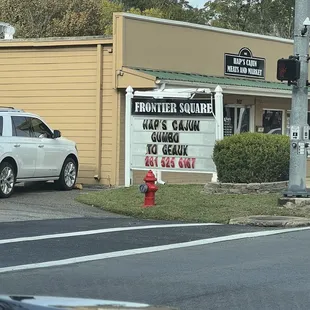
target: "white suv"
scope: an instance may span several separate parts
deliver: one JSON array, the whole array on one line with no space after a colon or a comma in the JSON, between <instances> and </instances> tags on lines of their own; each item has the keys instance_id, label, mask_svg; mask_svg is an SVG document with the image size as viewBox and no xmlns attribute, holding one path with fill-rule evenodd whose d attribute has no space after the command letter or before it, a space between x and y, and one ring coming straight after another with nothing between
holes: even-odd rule
<instances>
[{"instance_id":1,"label":"white suv","mask_svg":"<svg viewBox=\"0 0 310 310\"><path fill-rule=\"evenodd\" d=\"M71 190L75 186L78 170L78 156L75 142L62 138L59 130L52 130L39 116L12 108L0 107L0 198L7 198L13 194L15 183L39 181L47 181L54 180L60 189L65 190Z\"/></svg>"}]
</instances>

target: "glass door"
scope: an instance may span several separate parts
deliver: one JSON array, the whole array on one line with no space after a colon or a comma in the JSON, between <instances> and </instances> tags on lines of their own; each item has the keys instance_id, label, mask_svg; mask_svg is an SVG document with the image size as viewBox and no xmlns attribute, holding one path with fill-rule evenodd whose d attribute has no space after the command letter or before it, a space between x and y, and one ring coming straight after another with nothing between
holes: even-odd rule
<instances>
[{"instance_id":1,"label":"glass door","mask_svg":"<svg viewBox=\"0 0 310 310\"><path fill-rule=\"evenodd\" d=\"M262 124L264 129L264 133L271 134L280 134L280 135L284 133L284 111L282 110L264 109L263 111L262 120Z\"/></svg>"},{"instance_id":2,"label":"glass door","mask_svg":"<svg viewBox=\"0 0 310 310\"><path fill-rule=\"evenodd\" d=\"M229 136L235 134L237 134L250 131L250 109L249 107L241 106L231 106L227 105L225 106L224 107L224 136Z\"/></svg>"}]
</instances>

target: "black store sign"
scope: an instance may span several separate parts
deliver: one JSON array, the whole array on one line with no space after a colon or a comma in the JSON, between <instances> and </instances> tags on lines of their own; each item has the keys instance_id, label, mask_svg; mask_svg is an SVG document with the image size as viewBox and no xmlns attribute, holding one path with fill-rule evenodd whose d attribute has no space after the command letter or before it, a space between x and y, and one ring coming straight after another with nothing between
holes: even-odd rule
<instances>
[{"instance_id":1,"label":"black store sign","mask_svg":"<svg viewBox=\"0 0 310 310\"><path fill-rule=\"evenodd\" d=\"M147 115L178 116L203 117L209 117L214 116L215 112L215 105L214 100L210 99L199 100L191 99L177 99L171 98L165 99L143 98L132 98L132 115Z\"/></svg>"},{"instance_id":2,"label":"black store sign","mask_svg":"<svg viewBox=\"0 0 310 310\"><path fill-rule=\"evenodd\" d=\"M250 49L246 48L242 48L238 54L225 54L225 75L244 77L260 79L265 79L265 59L263 58L254 57Z\"/></svg>"}]
</instances>

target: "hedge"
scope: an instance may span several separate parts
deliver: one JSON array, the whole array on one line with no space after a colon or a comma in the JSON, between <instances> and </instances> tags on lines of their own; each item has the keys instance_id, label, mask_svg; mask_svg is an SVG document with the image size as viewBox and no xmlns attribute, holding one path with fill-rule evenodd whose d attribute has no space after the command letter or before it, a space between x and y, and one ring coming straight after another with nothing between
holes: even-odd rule
<instances>
[{"instance_id":1,"label":"hedge","mask_svg":"<svg viewBox=\"0 0 310 310\"><path fill-rule=\"evenodd\" d=\"M217 169L218 178L219 182L228 183L258 183L284 181L288 180L289 170L289 162L290 154L289 137L284 135L278 135L258 133L243 133L226 137L222 140L216 142L213 154L213 159Z\"/></svg>"}]
</instances>

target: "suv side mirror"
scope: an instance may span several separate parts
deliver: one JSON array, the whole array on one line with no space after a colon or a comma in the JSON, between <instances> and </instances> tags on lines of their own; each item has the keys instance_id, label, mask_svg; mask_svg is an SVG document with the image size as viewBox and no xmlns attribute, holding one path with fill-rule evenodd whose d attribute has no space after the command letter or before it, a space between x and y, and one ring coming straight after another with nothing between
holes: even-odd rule
<instances>
[{"instance_id":1,"label":"suv side mirror","mask_svg":"<svg viewBox=\"0 0 310 310\"><path fill-rule=\"evenodd\" d=\"M56 139L61 137L61 132L58 130L54 130L53 139Z\"/></svg>"}]
</instances>

